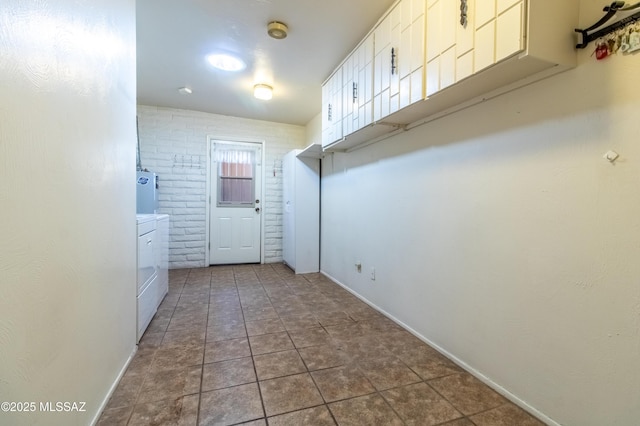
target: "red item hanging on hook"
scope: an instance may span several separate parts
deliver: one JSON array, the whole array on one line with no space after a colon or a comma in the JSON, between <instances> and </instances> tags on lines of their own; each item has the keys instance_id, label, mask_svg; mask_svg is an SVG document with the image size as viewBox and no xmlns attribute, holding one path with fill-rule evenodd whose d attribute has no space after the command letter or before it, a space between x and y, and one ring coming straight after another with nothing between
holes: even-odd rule
<instances>
[{"instance_id":1,"label":"red item hanging on hook","mask_svg":"<svg viewBox=\"0 0 640 426\"><path fill-rule=\"evenodd\" d=\"M602 60L609 56L609 48L607 44L603 42L598 44L595 51L597 61L598 60Z\"/></svg>"}]
</instances>

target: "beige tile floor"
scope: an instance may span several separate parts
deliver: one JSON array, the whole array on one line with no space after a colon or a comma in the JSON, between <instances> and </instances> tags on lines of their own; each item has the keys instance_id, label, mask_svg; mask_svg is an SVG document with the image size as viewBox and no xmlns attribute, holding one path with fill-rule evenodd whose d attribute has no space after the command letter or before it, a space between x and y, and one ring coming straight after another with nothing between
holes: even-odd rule
<instances>
[{"instance_id":1,"label":"beige tile floor","mask_svg":"<svg viewBox=\"0 0 640 426\"><path fill-rule=\"evenodd\" d=\"M170 271L170 290L141 341L136 355L110 400L100 420L99 425L365 425L533 426L542 424L464 371L434 350L320 274L294 275L284 264L213 267Z\"/></svg>"}]
</instances>

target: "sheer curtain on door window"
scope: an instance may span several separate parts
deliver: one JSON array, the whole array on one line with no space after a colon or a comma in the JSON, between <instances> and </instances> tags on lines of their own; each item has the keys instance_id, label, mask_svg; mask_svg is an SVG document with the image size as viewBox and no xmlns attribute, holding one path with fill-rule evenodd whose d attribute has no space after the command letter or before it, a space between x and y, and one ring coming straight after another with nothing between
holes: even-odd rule
<instances>
[{"instance_id":1,"label":"sheer curtain on door window","mask_svg":"<svg viewBox=\"0 0 640 426\"><path fill-rule=\"evenodd\" d=\"M227 149L216 147L216 155L218 182L218 195L217 204L221 207L245 206L253 205L255 201L255 194L254 185L256 154L255 150L249 150Z\"/></svg>"}]
</instances>

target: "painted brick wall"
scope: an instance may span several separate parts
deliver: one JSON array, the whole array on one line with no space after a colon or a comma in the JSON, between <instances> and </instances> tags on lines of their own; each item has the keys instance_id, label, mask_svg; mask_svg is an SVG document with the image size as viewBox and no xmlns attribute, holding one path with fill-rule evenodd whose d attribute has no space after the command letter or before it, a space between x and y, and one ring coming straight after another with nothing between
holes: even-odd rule
<instances>
[{"instance_id":1,"label":"painted brick wall","mask_svg":"<svg viewBox=\"0 0 640 426\"><path fill-rule=\"evenodd\" d=\"M193 111L138 105L138 114L141 160L143 167L158 173L160 185L159 196L159 213L171 214L170 243L170 268L197 267L205 266L206 214L207 145L209 136L216 137L265 141L265 162L263 166L265 189L263 196L265 263L282 262L282 158L288 151L305 147L305 127L219 115Z\"/></svg>"}]
</instances>

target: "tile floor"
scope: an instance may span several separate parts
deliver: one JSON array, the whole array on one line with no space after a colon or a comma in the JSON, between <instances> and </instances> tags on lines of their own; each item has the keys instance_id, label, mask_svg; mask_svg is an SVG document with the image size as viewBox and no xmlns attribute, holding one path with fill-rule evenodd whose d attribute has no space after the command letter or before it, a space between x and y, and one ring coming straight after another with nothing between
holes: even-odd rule
<instances>
[{"instance_id":1,"label":"tile floor","mask_svg":"<svg viewBox=\"0 0 640 426\"><path fill-rule=\"evenodd\" d=\"M344 425L385 425L514 426L543 425L539 421L509 402L434 350L320 274L296 276L283 264L216 267L170 271L170 290L140 343L138 351L103 413L99 425Z\"/></svg>"}]
</instances>

